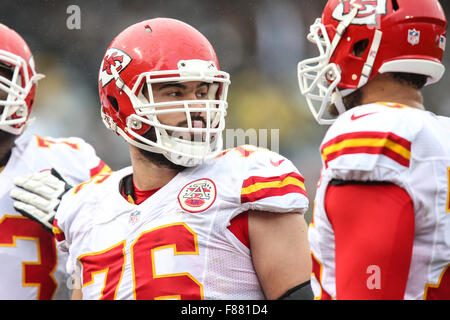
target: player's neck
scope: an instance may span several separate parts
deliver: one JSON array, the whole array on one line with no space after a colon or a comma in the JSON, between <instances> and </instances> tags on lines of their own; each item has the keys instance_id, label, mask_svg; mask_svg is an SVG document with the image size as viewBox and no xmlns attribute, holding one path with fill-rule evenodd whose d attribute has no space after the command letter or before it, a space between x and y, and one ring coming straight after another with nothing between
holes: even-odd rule
<instances>
[{"instance_id":1,"label":"player's neck","mask_svg":"<svg viewBox=\"0 0 450 320\"><path fill-rule=\"evenodd\" d=\"M362 105L378 102L392 102L401 104L420 109L425 109L423 105L423 98L420 90L415 89L405 84L400 83L389 78L380 78L377 80L369 82L370 86L364 88L362 96Z\"/></svg>"},{"instance_id":2,"label":"player's neck","mask_svg":"<svg viewBox=\"0 0 450 320\"><path fill-rule=\"evenodd\" d=\"M135 186L140 190L149 190L159 188L164 186L174 178L179 172L169 168L162 168L155 165L147 161L145 162L138 162L133 163L133 174Z\"/></svg>"},{"instance_id":3,"label":"player's neck","mask_svg":"<svg viewBox=\"0 0 450 320\"><path fill-rule=\"evenodd\" d=\"M142 156L136 148L130 146L130 154L133 170L133 180L136 187L140 190L149 190L159 188L164 186L176 176L179 172L181 171L170 167L162 166L157 163L153 162L146 158Z\"/></svg>"}]
</instances>

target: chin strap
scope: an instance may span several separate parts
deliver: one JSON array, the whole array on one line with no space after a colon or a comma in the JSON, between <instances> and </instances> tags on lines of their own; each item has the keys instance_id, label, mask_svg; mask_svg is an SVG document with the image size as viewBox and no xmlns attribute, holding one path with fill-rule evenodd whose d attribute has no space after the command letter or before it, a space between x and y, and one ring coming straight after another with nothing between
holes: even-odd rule
<instances>
[{"instance_id":1,"label":"chin strap","mask_svg":"<svg viewBox=\"0 0 450 320\"><path fill-rule=\"evenodd\" d=\"M343 97L340 91L336 88L332 95L331 100L332 102L335 106L339 114L341 114L345 112L346 110L346 108L343 102Z\"/></svg>"},{"instance_id":2,"label":"chin strap","mask_svg":"<svg viewBox=\"0 0 450 320\"><path fill-rule=\"evenodd\" d=\"M340 41L346 29L351 23L358 13L360 7L352 3L353 7L350 12L338 25L336 29L336 35L335 35L331 44L331 48L330 50L329 57L331 57Z\"/></svg>"},{"instance_id":3,"label":"chin strap","mask_svg":"<svg viewBox=\"0 0 450 320\"><path fill-rule=\"evenodd\" d=\"M360 7L354 4L353 3L353 7L350 12L338 25L336 29L336 33L331 44L330 52L328 56L330 57L332 56L342 37L342 36L347 28L351 23L358 13ZM335 88L335 89L332 95L331 100L334 104L340 115L346 111L345 106L343 102L343 97L339 89Z\"/></svg>"},{"instance_id":4,"label":"chin strap","mask_svg":"<svg viewBox=\"0 0 450 320\"><path fill-rule=\"evenodd\" d=\"M375 30L375 31L371 47L366 61L361 72L361 75L360 80L358 84L358 88L360 88L366 84L372 72L373 65L376 58L381 41L382 37L382 32L379 30Z\"/></svg>"},{"instance_id":5,"label":"chin strap","mask_svg":"<svg viewBox=\"0 0 450 320\"><path fill-rule=\"evenodd\" d=\"M364 65L361 72L361 76L357 88L360 88L366 84L372 72L373 67L378 51L379 47L381 43L382 36L382 32L379 30L375 30L375 31L371 47ZM347 27L351 24L352 20L356 17L360 8L358 5L354 4L352 9L348 15L341 21L337 27L336 34L332 41L330 57L333 53L342 37ZM332 101L340 114L344 113L346 110L345 106L343 102L343 96L348 94L354 91L354 90L348 92L344 95L337 89L332 93Z\"/></svg>"},{"instance_id":6,"label":"chin strap","mask_svg":"<svg viewBox=\"0 0 450 320\"><path fill-rule=\"evenodd\" d=\"M139 105L140 102L138 98L133 94L131 90L120 77L120 76L115 67L116 66L111 66L111 72L114 78L115 82L117 88L127 94L127 95L132 102L132 105L136 105L135 104Z\"/></svg>"}]
</instances>

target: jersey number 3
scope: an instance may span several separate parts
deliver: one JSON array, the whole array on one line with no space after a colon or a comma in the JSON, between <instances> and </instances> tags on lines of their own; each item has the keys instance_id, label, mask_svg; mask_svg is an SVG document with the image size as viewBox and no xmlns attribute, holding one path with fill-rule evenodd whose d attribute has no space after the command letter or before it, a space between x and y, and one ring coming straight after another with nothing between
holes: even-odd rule
<instances>
[{"instance_id":1,"label":"jersey number 3","mask_svg":"<svg viewBox=\"0 0 450 320\"><path fill-rule=\"evenodd\" d=\"M53 277L53 274L57 261L56 247L55 242L51 234L44 230L39 224L24 217L20 216L5 215L0 221L0 246L5 247L16 247L16 239L36 241L37 246L38 262L22 262L22 285L25 287L33 286L38 287L37 300L47 300L52 298L58 285Z\"/></svg>"},{"instance_id":2,"label":"jersey number 3","mask_svg":"<svg viewBox=\"0 0 450 320\"><path fill-rule=\"evenodd\" d=\"M130 246L133 281L133 294L135 299L143 300L164 299L198 300L203 298L203 286L188 273L157 275L155 271L155 251L167 248L173 248L175 255L199 255L197 236L185 223L177 223L159 227L142 233ZM121 281L125 266L125 240L101 252L82 255L78 259L83 266L83 287L92 284L94 275L105 272L105 279L100 298L103 300L116 298L118 289Z\"/></svg>"}]
</instances>

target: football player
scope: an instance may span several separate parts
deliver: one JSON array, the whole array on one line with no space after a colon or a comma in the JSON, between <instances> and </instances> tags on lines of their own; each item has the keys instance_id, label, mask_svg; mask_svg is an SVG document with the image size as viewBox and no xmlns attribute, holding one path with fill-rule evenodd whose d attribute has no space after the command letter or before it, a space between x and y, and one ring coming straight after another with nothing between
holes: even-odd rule
<instances>
[{"instance_id":1,"label":"football player","mask_svg":"<svg viewBox=\"0 0 450 320\"><path fill-rule=\"evenodd\" d=\"M442 8L437 0L396 0L352 1L328 0L322 15L311 27L307 38L319 48L319 56L301 61L298 66L299 86L316 120L323 125L332 123L320 147L323 167L316 195L315 208L309 231L313 262L312 286L316 299L450 299L450 139L450 119L426 111L421 94L422 87L440 81L445 69L442 62L445 47L447 21Z\"/></svg>"},{"instance_id":2,"label":"football player","mask_svg":"<svg viewBox=\"0 0 450 320\"><path fill-rule=\"evenodd\" d=\"M303 217L308 205L303 177L289 160L276 153L251 146L244 146L222 151L222 136L227 106L226 98L230 82L228 73L221 71L213 47L199 31L181 21L165 18L157 18L132 25L120 33L106 50L99 72L99 89L102 117L106 126L128 141L132 166L113 173L100 176L77 186L65 194L56 214L54 232L61 247L69 252L69 272L81 281L82 289L74 292L74 298L95 299L313 299L310 286L311 261L307 239L307 226Z\"/></svg>"},{"instance_id":3,"label":"football player","mask_svg":"<svg viewBox=\"0 0 450 320\"><path fill-rule=\"evenodd\" d=\"M26 43L18 33L4 25L0 24L0 186L1 193L0 198L0 299L70 299L70 291L66 281L65 265L67 254L58 252L54 238L51 233L46 231L40 224L21 215L15 209L10 195L15 177L29 174L38 171L55 168L73 183L80 183L101 172L110 169L97 156L93 148L80 138L49 138L32 135L18 139L27 127L35 95L37 82L43 75L36 73L33 57ZM51 230L52 224L48 221L43 221L44 228ZM54 188L65 189L64 184L58 184ZM46 170L40 174L50 176L50 171ZM18 210L24 209L23 205L19 204Z\"/></svg>"}]
</instances>

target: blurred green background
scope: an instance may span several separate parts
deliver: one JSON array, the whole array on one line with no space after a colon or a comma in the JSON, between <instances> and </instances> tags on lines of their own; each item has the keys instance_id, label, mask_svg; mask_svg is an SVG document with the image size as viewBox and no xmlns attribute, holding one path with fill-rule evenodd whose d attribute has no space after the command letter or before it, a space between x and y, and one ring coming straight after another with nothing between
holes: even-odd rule
<instances>
[{"instance_id":1,"label":"blurred green background","mask_svg":"<svg viewBox=\"0 0 450 320\"><path fill-rule=\"evenodd\" d=\"M305 177L311 205L306 217L309 222L311 216L316 182L319 175L321 164L318 148L327 127L318 125L312 117L298 89L296 69L298 61L316 54L314 46L305 40L309 27L320 14L325 4L325 0L170 0L94 0L90 1L40 0L1 0L0 22L18 31L28 43L35 57L37 69L48 76L40 82L32 116L37 119L25 134L37 133L42 136L80 136L94 146L101 157L115 170L129 165L128 148L122 139L106 129L100 119L97 79L100 62L107 47L115 35L131 24L147 19L158 17L167 17L179 19L190 24L202 32L215 47L222 69L230 73L232 82L229 93L229 112L227 118L227 129L279 129L279 152L291 160ZM448 72L439 84L424 89L425 102L428 109L441 115L450 116L450 102L449 77ZM81 10L81 30L69 30L65 24L70 15L66 12L69 5L78 5ZM450 12L449 3L444 0L442 4L446 13ZM449 65L448 53L445 57L445 64Z\"/></svg>"}]
</instances>

